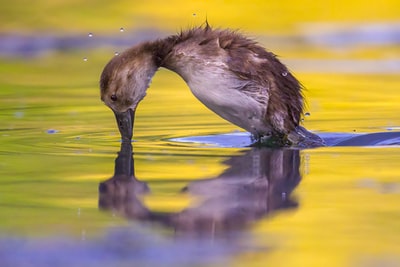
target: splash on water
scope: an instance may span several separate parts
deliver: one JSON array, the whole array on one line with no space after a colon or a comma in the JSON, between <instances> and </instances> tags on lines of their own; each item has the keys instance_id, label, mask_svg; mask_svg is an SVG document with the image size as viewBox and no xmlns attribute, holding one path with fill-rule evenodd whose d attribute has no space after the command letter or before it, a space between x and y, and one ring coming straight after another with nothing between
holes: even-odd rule
<instances>
[{"instance_id":1,"label":"splash on water","mask_svg":"<svg viewBox=\"0 0 400 267\"><path fill-rule=\"evenodd\" d=\"M318 136L322 138L327 146L400 146L400 132L394 132L383 132L363 134L361 133L318 133ZM198 143L203 146L220 147L247 147L252 145L251 134L244 132L237 133L213 135L185 137L171 139L171 141L180 142Z\"/></svg>"}]
</instances>

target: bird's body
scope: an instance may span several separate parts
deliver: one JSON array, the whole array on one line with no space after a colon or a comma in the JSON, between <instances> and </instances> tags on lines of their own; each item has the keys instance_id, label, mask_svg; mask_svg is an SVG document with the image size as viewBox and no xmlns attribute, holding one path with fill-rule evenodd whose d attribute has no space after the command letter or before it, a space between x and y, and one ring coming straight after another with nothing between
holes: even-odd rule
<instances>
[{"instance_id":1,"label":"bird's body","mask_svg":"<svg viewBox=\"0 0 400 267\"><path fill-rule=\"evenodd\" d=\"M278 141L278 145L288 145L297 143L301 139L308 138L313 135L299 125L303 109L303 99L299 82L276 57L273 53L268 52L254 41L236 32L229 30L214 30L207 26L199 27L162 39L145 43L132 47L110 61L103 71L100 82L102 99L115 113L118 121L123 139L124 134L120 127L128 127L133 119L135 109L144 96L151 78L159 67L164 67L177 73L185 80L192 92L203 104L226 120L250 132L256 141L272 138ZM119 114L130 114L131 121L127 121L126 117ZM315 136L315 140L320 139Z\"/></svg>"}]
</instances>

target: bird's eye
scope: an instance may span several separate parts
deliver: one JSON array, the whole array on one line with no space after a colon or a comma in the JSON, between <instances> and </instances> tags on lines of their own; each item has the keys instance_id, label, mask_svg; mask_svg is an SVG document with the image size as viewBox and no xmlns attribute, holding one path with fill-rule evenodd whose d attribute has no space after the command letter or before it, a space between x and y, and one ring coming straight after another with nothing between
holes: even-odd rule
<instances>
[{"instance_id":1,"label":"bird's eye","mask_svg":"<svg viewBox=\"0 0 400 267\"><path fill-rule=\"evenodd\" d=\"M117 100L117 96L114 94L112 94L111 97L110 97L112 101L116 101Z\"/></svg>"}]
</instances>

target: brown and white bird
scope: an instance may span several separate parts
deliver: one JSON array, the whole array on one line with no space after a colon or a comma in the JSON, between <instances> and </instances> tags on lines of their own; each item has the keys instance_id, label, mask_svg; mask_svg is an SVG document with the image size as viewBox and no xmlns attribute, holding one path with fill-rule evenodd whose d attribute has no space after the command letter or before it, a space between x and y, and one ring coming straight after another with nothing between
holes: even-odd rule
<instances>
[{"instance_id":1,"label":"brown and white bird","mask_svg":"<svg viewBox=\"0 0 400 267\"><path fill-rule=\"evenodd\" d=\"M151 80L158 68L164 67L177 73L185 80L194 95L206 106L221 117L251 133L256 143L277 146L294 146L307 147L324 145L323 141L316 135L309 132L299 125L303 111L303 104L302 87L298 81L273 53L267 51L256 42L234 31L227 29L213 29L207 24L159 40L141 43L128 49L115 57L106 65L101 75L100 84L102 101L114 111L123 142L130 141L132 137L134 117L137 106L145 96Z\"/></svg>"}]
</instances>

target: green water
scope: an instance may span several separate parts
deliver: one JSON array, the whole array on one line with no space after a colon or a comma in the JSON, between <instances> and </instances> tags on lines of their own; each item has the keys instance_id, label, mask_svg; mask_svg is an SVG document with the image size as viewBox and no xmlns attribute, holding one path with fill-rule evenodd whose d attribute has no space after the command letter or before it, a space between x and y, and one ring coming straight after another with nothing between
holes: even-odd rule
<instances>
[{"instance_id":1,"label":"green water","mask_svg":"<svg viewBox=\"0 0 400 267\"><path fill-rule=\"evenodd\" d=\"M4 59L0 61L0 208L0 257L4 266L111 266L130 266L134 263L145 266L323 266L398 266L400 262L399 228L400 210L400 147L328 147L297 151L253 150L241 147L221 147L204 144L177 142L174 138L230 133L240 130L211 113L192 96L183 81L176 74L161 69L154 78L147 97L140 105L136 115L133 149L134 157L134 176L116 179L114 173L115 161L120 150L119 134L112 113L99 99L98 78L104 65L114 52L108 50L53 53L30 59ZM305 118L304 124L308 129L322 133L332 132L363 133L395 131L400 129L400 77L392 73L343 73L339 67L336 71L302 71L302 66L293 66L297 76L307 88L306 94L310 116ZM101 201L105 206L99 210L99 185L112 177L115 181L116 196ZM125 164L131 164L129 150L125 155ZM130 168L124 165L123 172L129 172ZM296 50L287 52L296 56Z\"/></svg>"}]
</instances>

